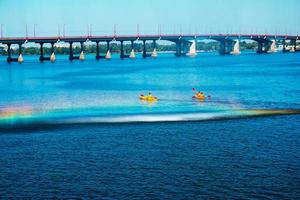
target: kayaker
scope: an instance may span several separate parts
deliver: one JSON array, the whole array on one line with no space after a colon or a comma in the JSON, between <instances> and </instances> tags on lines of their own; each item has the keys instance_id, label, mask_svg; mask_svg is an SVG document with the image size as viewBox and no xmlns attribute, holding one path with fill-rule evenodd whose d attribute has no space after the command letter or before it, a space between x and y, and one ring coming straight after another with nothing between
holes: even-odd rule
<instances>
[{"instance_id":1,"label":"kayaker","mask_svg":"<svg viewBox=\"0 0 300 200\"><path fill-rule=\"evenodd\" d=\"M201 97L205 96L204 95L204 93L199 91L196 93L196 96Z\"/></svg>"},{"instance_id":2,"label":"kayaker","mask_svg":"<svg viewBox=\"0 0 300 200\"><path fill-rule=\"evenodd\" d=\"M148 97L143 94L140 94L139 99L142 100L146 100L147 98Z\"/></svg>"},{"instance_id":3,"label":"kayaker","mask_svg":"<svg viewBox=\"0 0 300 200\"><path fill-rule=\"evenodd\" d=\"M154 96L149 92L148 95L146 95L140 94L139 99L143 101L147 101L151 102L159 100L158 99L158 98Z\"/></svg>"}]
</instances>

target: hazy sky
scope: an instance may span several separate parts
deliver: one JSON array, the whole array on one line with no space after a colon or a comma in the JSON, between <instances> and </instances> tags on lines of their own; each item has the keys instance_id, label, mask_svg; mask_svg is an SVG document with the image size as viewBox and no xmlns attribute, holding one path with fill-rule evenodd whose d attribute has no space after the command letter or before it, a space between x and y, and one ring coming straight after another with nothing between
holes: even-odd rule
<instances>
[{"instance_id":1,"label":"hazy sky","mask_svg":"<svg viewBox=\"0 0 300 200\"><path fill-rule=\"evenodd\" d=\"M65 23L66 35L87 35L87 24L92 24L92 33L95 35L105 35L112 34L114 24L117 24L117 34L136 34L136 24L140 24L140 30L141 34L146 34L157 33L158 24L161 24L163 33L179 33L181 25L182 32L215 33L241 32L248 33L279 33L300 34L300 0L0 0L0 23L3 24L3 32L4 36L25 36L26 23L28 26L29 35L33 35L33 25L38 24L36 29L37 35L58 35L58 23L62 31L62 27Z\"/></svg>"}]
</instances>

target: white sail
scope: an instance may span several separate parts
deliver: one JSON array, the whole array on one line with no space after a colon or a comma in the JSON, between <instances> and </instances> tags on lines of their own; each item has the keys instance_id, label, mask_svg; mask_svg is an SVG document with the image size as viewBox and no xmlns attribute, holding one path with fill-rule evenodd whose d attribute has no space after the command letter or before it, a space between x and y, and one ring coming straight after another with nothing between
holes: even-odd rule
<instances>
[{"instance_id":1,"label":"white sail","mask_svg":"<svg viewBox=\"0 0 300 200\"><path fill-rule=\"evenodd\" d=\"M85 59L84 52L82 50L79 57L79 60L84 60Z\"/></svg>"},{"instance_id":2,"label":"white sail","mask_svg":"<svg viewBox=\"0 0 300 200\"><path fill-rule=\"evenodd\" d=\"M111 55L110 50L108 50L105 57L107 59L111 59Z\"/></svg>"},{"instance_id":3,"label":"white sail","mask_svg":"<svg viewBox=\"0 0 300 200\"><path fill-rule=\"evenodd\" d=\"M24 61L22 54L20 54L18 58L18 62L21 63Z\"/></svg>"},{"instance_id":4,"label":"white sail","mask_svg":"<svg viewBox=\"0 0 300 200\"><path fill-rule=\"evenodd\" d=\"M53 52L50 57L50 61L53 62L57 59L56 58L54 52Z\"/></svg>"},{"instance_id":5,"label":"white sail","mask_svg":"<svg viewBox=\"0 0 300 200\"><path fill-rule=\"evenodd\" d=\"M274 40L272 40L272 43L268 52L268 53L272 53L277 52L276 41Z\"/></svg>"},{"instance_id":6,"label":"white sail","mask_svg":"<svg viewBox=\"0 0 300 200\"><path fill-rule=\"evenodd\" d=\"M196 42L197 41L193 40L191 45L189 51L188 55L191 56L196 56L197 55L196 48Z\"/></svg>"},{"instance_id":7,"label":"white sail","mask_svg":"<svg viewBox=\"0 0 300 200\"><path fill-rule=\"evenodd\" d=\"M234 55L239 55L241 53L240 50L240 41L239 40L235 40L234 47L233 46L233 51L230 53Z\"/></svg>"},{"instance_id":8,"label":"white sail","mask_svg":"<svg viewBox=\"0 0 300 200\"><path fill-rule=\"evenodd\" d=\"M129 58L134 59L136 57L135 54L134 49L132 49L130 54Z\"/></svg>"},{"instance_id":9,"label":"white sail","mask_svg":"<svg viewBox=\"0 0 300 200\"><path fill-rule=\"evenodd\" d=\"M151 57L156 58L157 56L157 52L155 47L151 55Z\"/></svg>"}]
</instances>

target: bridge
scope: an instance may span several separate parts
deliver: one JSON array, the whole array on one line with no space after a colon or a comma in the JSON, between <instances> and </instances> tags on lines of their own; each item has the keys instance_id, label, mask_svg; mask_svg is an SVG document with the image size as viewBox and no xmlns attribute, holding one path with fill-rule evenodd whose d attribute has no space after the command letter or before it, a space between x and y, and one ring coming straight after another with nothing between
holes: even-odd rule
<instances>
[{"instance_id":1,"label":"bridge","mask_svg":"<svg viewBox=\"0 0 300 200\"><path fill-rule=\"evenodd\" d=\"M168 35L159 34L155 35L135 35L91 36L67 36L59 37L61 36L51 37L0 37L0 43L7 45L7 62L23 62L22 51L22 45L28 43L35 43L40 45L40 61L47 61L45 60L55 61L55 44L59 42L69 43L69 59L73 60L77 59L82 60L84 59L84 42L94 42L96 45L96 59L110 59L111 57L110 42L120 42L120 58L135 58L135 50L134 46L136 41L143 41L143 50L142 55L144 58L149 57L157 57L156 46L156 41L163 40L173 42L176 44L176 51L175 56L182 56L189 55L193 56L196 55L196 45L198 40L214 40L219 42L220 46L219 52L223 55L228 54L239 54L240 52L239 44L241 40L252 40L257 42L257 53L268 53L276 51L276 43L280 41L283 45L283 52L289 51L293 52L297 51L297 42L300 38L300 36L290 35L251 34L170 34ZM12 57L11 50L11 45L16 44L19 46L18 58ZM47 57L44 55L43 46L48 43L51 44L51 56ZM124 42L131 42L131 51L130 55L125 55L124 48ZM80 56L74 56L73 49L74 43L80 43ZM146 41L152 41L153 45L153 50L151 54L148 54L146 50ZM99 43L106 43L106 52L101 54L99 47ZM291 45L291 50L286 48L287 40Z\"/></svg>"}]
</instances>

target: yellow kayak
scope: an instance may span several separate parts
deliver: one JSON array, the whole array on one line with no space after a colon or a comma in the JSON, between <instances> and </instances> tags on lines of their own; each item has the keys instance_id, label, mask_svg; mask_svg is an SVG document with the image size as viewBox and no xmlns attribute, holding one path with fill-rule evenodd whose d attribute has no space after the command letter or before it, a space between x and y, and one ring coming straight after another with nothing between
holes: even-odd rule
<instances>
[{"instance_id":1,"label":"yellow kayak","mask_svg":"<svg viewBox=\"0 0 300 200\"><path fill-rule=\"evenodd\" d=\"M191 98L195 99L200 100L202 101L205 100L206 96L205 98L205 95L196 95Z\"/></svg>"},{"instance_id":2,"label":"yellow kayak","mask_svg":"<svg viewBox=\"0 0 300 200\"><path fill-rule=\"evenodd\" d=\"M146 95L148 96L140 95L139 99L143 101L147 101L151 102L159 100L158 99L158 98L154 96L150 96Z\"/></svg>"}]
</instances>

